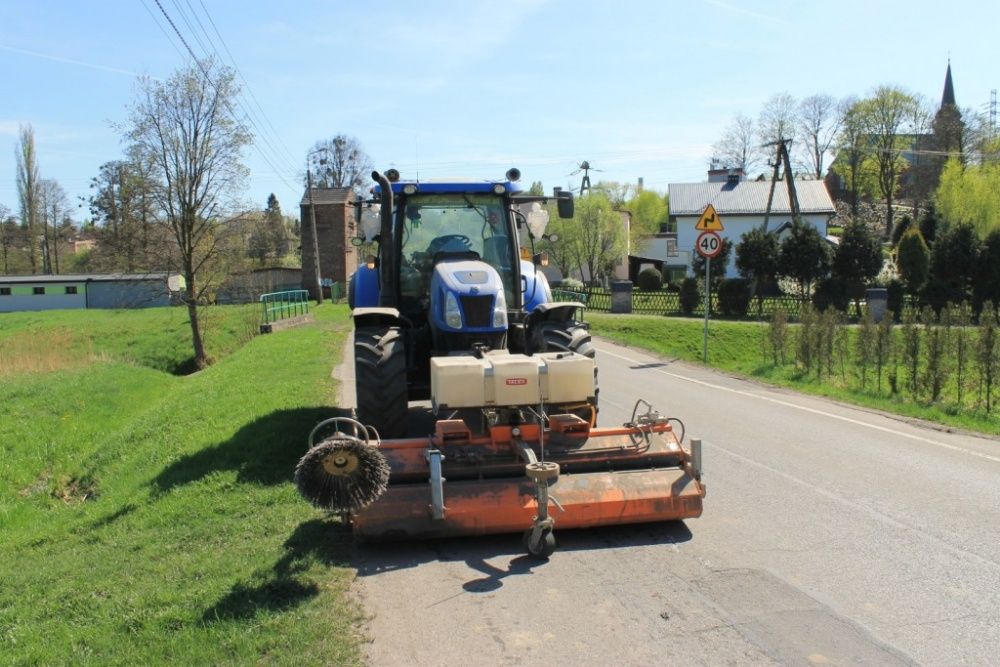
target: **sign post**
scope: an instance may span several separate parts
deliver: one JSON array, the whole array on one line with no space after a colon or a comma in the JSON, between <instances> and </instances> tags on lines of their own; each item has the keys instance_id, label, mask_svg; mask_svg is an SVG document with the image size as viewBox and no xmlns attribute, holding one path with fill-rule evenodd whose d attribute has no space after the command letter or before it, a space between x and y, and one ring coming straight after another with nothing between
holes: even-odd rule
<instances>
[{"instance_id":1,"label":"sign post","mask_svg":"<svg viewBox=\"0 0 1000 667\"><path fill-rule=\"evenodd\" d=\"M716 212L712 204L709 203L695 227L702 232L696 239L696 250L705 260L705 290L703 344L703 362L707 364L708 325L710 309L710 272L711 260L720 254L723 242L721 237L716 232L724 230L721 219Z\"/></svg>"}]
</instances>

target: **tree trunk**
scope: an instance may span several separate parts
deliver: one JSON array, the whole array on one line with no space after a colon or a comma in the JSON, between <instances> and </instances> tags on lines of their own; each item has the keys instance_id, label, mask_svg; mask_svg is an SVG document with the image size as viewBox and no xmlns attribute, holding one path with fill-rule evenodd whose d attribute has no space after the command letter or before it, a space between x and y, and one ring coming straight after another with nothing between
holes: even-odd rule
<instances>
[{"instance_id":1,"label":"tree trunk","mask_svg":"<svg viewBox=\"0 0 1000 667\"><path fill-rule=\"evenodd\" d=\"M196 369L200 370L206 367L208 364L201 332L200 327L198 307L195 286L195 276L190 272L185 272L185 278L186 284L185 293L185 297L192 334L192 340L194 352L194 361Z\"/></svg>"}]
</instances>

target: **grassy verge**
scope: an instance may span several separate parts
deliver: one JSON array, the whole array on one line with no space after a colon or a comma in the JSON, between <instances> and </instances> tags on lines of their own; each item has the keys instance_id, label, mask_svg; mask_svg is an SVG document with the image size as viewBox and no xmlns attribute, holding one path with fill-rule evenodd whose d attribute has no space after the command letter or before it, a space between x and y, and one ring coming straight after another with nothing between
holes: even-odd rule
<instances>
[{"instance_id":1,"label":"grassy verge","mask_svg":"<svg viewBox=\"0 0 1000 667\"><path fill-rule=\"evenodd\" d=\"M0 376L83 367L98 360L120 360L180 375L194 369L190 327L186 309L174 307L133 310L73 310L6 313L0 315ZM243 306L216 306L202 309L203 333L209 356L216 359L222 358L251 339L259 329L260 306L254 304Z\"/></svg>"},{"instance_id":2,"label":"grassy verge","mask_svg":"<svg viewBox=\"0 0 1000 667\"><path fill-rule=\"evenodd\" d=\"M932 421L945 425L1000 436L1000 417L970 408L960 409L951 404L914 402L902 394L889 395L872 389L861 391L850 381L818 381L815 377L806 375L792 364L774 366L765 354L765 340L768 328L766 324L721 322L712 321L709 326L709 364L718 369L754 378L807 393L825 396L839 400L904 416ZM694 362L702 362L703 338L703 320L634 315L630 316L588 313L592 333L662 355Z\"/></svg>"},{"instance_id":3,"label":"grassy verge","mask_svg":"<svg viewBox=\"0 0 1000 667\"><path fill-rule=\"evenodd\" d=\"M11 374L0 385L4 417L0 422L0 502L0 656L14 664L137 664L358 663L356 625L360 611L344 594L354 572L348 567L348 535L340 524L302 503L291 483L291 472L314 422L330 414L334 387L329 372L341 353L349 322L343 305L317 309L317 324L256 338L197 375L182 377L111 358L52 372Z\"/></svg>"}]
</instances>

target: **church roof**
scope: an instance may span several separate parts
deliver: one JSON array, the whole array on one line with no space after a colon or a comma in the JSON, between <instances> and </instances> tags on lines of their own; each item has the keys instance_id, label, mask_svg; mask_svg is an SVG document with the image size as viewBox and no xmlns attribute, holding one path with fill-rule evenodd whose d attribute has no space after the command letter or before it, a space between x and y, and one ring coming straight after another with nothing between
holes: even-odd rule
<instances>
[{"instance_id":1,"label":"church roof","mask_svg":"<svg viewBox=\"0 0 1000 667\"><path fill-rule=\"evenodd\" d=\"M949 61L946 73L946 77L944 87L941 104L942 108L948 105L956 106L956 102L951 69Z\"/></svg>"}]
</instances>

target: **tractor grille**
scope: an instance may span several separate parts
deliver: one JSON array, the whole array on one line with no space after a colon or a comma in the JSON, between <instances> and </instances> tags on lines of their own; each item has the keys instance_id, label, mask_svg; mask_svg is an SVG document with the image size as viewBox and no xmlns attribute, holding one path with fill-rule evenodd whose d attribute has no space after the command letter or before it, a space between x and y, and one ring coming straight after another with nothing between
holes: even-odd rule
<instances>
[{"instance_id":1,"label":"tractor grille","mask_svg":"<svg viewBox=\"0 0 1000 667\"><path fill-rule=\"evenodd\" d=\"M460 299L465 318L465 325L469 327L488 327L492 326L492 314L494 297L491 295L478 295L474 296L462 295Z\"/></svg>"}]
</instances>

